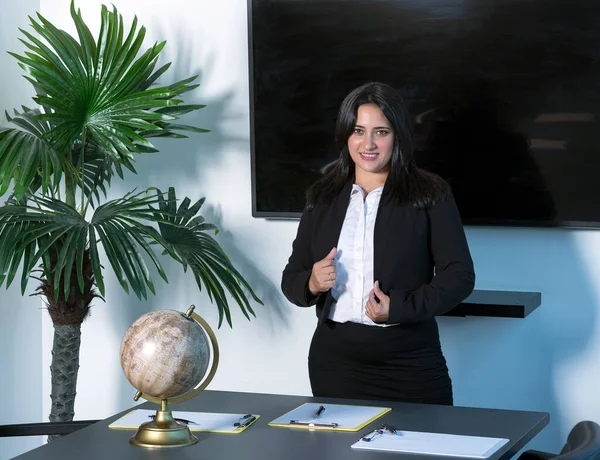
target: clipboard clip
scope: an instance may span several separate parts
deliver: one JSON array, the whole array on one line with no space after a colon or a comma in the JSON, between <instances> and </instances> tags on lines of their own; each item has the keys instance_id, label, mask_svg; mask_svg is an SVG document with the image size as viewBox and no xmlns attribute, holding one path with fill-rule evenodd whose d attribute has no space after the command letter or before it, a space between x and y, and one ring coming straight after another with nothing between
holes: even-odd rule
<instances>
[{"instance_id":1,"label":"clipboard clip","mask_svg":"<svg viewBox=\"0 0 600 460\"><path fill-rule=\"evenodd\" d=\"M198 423L193 421L181 418L174 418L175 421L178 422L188 425L198 425ZM150 415L147 417L155 421L156 415L152 414L154 415Z\"/></svg>"},{"instance_id":2,"label":"clipboard clip","mask_svg":"<svg viewBox=\"0 0 600 460\"><path fill-rule=\"evenodd\" d=\"M359 440L366 442L370 442L379 436L383 435L386 432L395 435L400 435L396 429L392 426L386 423L384 423L381 427L370 432L362 436Z\"/></svg>"},{"instance_id":3,"label":"clipboard clip","mask_svg":"<svg viewBox=\"0 0 600 460\"><path fill-rule=\"evenodd\" d=\"M334 422L330 423L315 422L311 421L290 420L289 425L292 426L301 426L316 427L320 427L335 428L339 426L339 424Z\"/></svg>"},{"instance_id":4,"label":"clipboard clip","mask_svg":"<svg viewBox=\"0 0 600 460\"><path fill-rule=\"evenodd\" d=\"M250 424L256 420L256 416L255 416L251 414L247 414L242 417L236 422L233 425L238 428L245 427L246 427Z\"/></svg>"},{"instance_id":5,"label":"clipboard clip","mask_svg":"<svg viewBox=\"0 0 600 460\"><path fill-rule=\"evenodd\" d=\"M364 435L360 438L360 441L366 442L370 442L372 441L377 437L383 434L384 430L382 429L376 429Z\"/></svg>"}]
</instances>

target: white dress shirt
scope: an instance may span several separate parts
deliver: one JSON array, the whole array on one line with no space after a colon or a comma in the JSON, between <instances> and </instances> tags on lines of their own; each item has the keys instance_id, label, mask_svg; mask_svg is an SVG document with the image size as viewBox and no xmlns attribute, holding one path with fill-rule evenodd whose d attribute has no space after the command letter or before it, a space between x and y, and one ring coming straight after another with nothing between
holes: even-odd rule
<instances>
[{"instance_id":1,"label":"white dress shirt","mask_svg":"<svg viewBox=\"0 0 600 460\"><path fill-rule=\"evenodd\" d=\"M370 192L365 199L363 189L354 183L352 190L348 207L342 227L337 247L337 254L335 258L337 276L336 283L332 290L332 296L338 301L333 304L328 318L336 322L354 322L370 325L383 326L387 325L374 323L366 314L365 308L374 283L373 266L374 243L373 239L374 227L383 187L378 188Z\"/></svg>"}]
</instances>

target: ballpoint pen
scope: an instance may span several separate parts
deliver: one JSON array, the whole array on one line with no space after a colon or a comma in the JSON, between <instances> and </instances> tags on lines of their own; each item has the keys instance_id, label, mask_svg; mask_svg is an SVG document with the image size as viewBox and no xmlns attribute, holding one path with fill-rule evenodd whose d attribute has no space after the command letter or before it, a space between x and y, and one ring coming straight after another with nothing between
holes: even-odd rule
<instances>
[{"instance_id":1,"label":"ballpoint pen","mask_svg":"<svg viewBox=\"0 0 600 460\"><path fill-rule=\"evenodd\" d=\"M396 428L386 423L385 423L378 429L376 429L362 436L361 440L365 442L370 442L374 440L378 436L383 435L385 431L393 435L403 436L398 432Z\"/></svg>"},{"instance_id":2,"label":"ballpoint pen","mask_svg":"<svg viewBox=\"0 0 600 460\"><path fill-rule=\"evenodd\" d=\"M175 418L174 416L173 420L186 424L198 424L195 422L190 420L179 418ZM149 415L148 417L153 420L154 420L156 416L154 415Z\"/></svg>"},{"instance_id":3,"label":"ballpoint pen","mask_svg":"<svg viewBox=\"0 0 600 460\"><path fill-rule=\"evenodd\" d=\"M325 408L322 404L316 411L313 418L318 418L325 410Z\"/></svg>"},{"instance_id":4,"label":"ballpoint pen","mask_svg":"<svg viewBox=\"0 0 600 460\"><path fill-rule=\"evenodd\" d=\"M254 416L251 414L247 414L239 419L238 421L234 423L234 426L239 427L246 427L251 423L256 420L256 416Z\"/></svg>"},{"instance_id":5,"label":"ballpoint pen","mask_svg":"<svg viewBox=\"0 0 600 460\"><path fill-rule=\"evenodd\" d=\"M323 423L307 421L294 420L290 420L289 424L293 426L294 425L299 426L320 427L336 428L340 425L337 423Z\"/></svg>"},{"instance_id":6,"label":"ballpoint pen","mask_svg":"<svg viewBox=\"0 0 600 460\"><path fill-rule=\"evenodd\" d=\"M382 428L385 429L392 434L397 434L397 430L392 426L386 423L384 423Z\"/></svg>"}]
</instances>

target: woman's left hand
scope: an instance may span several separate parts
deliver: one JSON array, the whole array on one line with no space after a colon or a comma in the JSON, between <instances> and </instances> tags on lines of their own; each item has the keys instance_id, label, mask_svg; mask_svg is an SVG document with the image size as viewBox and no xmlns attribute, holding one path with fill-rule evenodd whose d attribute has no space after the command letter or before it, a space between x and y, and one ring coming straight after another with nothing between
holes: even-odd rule
<instances>
[{"instance_id":1,"label":"woman's left hand","mask_svg":"<svg viewBox=\"0 0 600 460\"><path fill-rule=\"evenodd\" d=\"M384 323L388 321L389 315L390 297L386 295L380 290L378 281L376 281L369 295L369 299L366 305L366 314L374 323ZM378 298L380 302L376 302Z\"/></svg>"}]
</instances>

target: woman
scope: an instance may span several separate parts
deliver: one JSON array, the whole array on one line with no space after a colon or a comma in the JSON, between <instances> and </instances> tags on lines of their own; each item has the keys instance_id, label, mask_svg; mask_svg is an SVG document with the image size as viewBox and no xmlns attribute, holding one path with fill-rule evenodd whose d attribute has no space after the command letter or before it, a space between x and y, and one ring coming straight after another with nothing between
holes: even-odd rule
<instances>
[{"instance_id":1,"label":"woman","mask_svg":"<svg viewBox=\"0 0 600 460\"><path fill-rule=\"evenodd\" d=\"M453 405L452 384L441 348L435 316L451 310L472 292L475 278L472 261L459 214L447 183L439 177L418 168L413 160L413 141L409 116L400 96L393 88L380 83L370 83L353 90L342 103L336 124L336 141L341 154L331 172L311 187L307 194L307 205L301 219L291 255L282 276L282 291L293 304L305 307L316 305L318 323L309 351L309 375L314 396L386 400Z\"/></svg>"}]
</instances>

